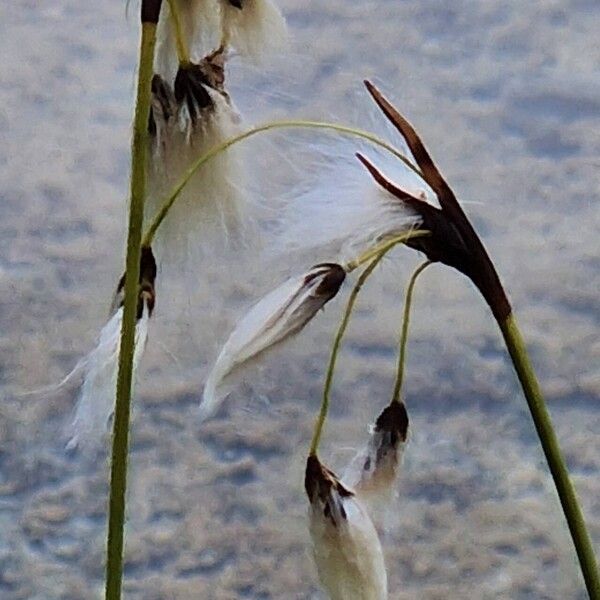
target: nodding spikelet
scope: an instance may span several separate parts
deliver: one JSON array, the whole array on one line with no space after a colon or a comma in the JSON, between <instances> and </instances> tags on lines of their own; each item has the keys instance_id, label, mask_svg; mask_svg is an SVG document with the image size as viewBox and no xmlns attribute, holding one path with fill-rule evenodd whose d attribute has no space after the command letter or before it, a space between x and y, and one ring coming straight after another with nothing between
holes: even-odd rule
<instances>
[{"instance_id":1,"label":"nodding spikelet","mask_svg":"<svg viewBox=\"0 0 600 600\"><path fill-rule=\"evenodd\" d=\"M388 503L396 489L402 458L407 439L409 420L404 402L393 402L384 409L375 422L370 428L368 441L365 447L354 457L344 475L343 482L350 486L367 506L372 516Z\"/></svg>"},{"instance_id":2,"label":"nodding spikelet","mask_svg":"<svg viewBox=\"0 0 600 600\"><path fill-rule=\"evenodd\" d=\"M278 7L270 0L220 0L222 15L223 43L232 47L242 55L257 60L280 49L284 46L288 36L285 20Z\"/></svg>"},{"instance_id":3,"label":"nodding spikelet","mask_svg":"<svg viewBox=\"0 0 600 600\"><path fill-rule=\"evenodd\" d=\"M321 308L337 294L346 276L344 269L336 263L323 263L315 266L299 277L291 278L261 299L237 324L224 345L206 381L201 408L201 417L206 418L215 412L224 395L220 388L225 378L242 365L302 330Z\"/></svg>"},{"instance_id":4,"label":"nodding spikelet","mask_svg":"<svg viewBox=\"0 0 600 600\"><path fill-rule=\"evenodd\" d=\"M149 220L158 211L169 194L195 160L207 151L240 131L240 118L224 88L224 52L217 51L207 56L196 64L182 66L178 69L173 88L160 76L154 76L150 145L149 194L146 213ZM157 233L156 243L164 260L170 264L178 264L185 268L198 263L198 258L209 252L214 252L245 239L253 226L249 198L244 196L245 169L242 148L233 147L216 156L196 171L183 189Z\"/></svg>"},{"instance_id":5,"label":"nodding spikelet","mask_svg":"<svg viewBox=\"0 0 600 600\"><path fill-rule=\"evenodd\" d=\"M118 364L120 337L123 312L123 301L124 275L120 280L113 302L114 313L101 331L96 347L83 359L82 366L84 378L78 400L74 418L67 431L69 438L67 450L78 448L87 453L97 447L106 432L109 420L114 410L114 403ZM155 306L155 294L154 285L156 274L156 263L150 248L143 248L140 267L140 290L138 300L134 358L134 374L139 364L145 348L148 332L148 322Z\"/></svg>"},{"instance_id":6,"label":"nodding spikelet","mask_svg":"<svg viewBox=\"0 0 600 600\"><path fill-rule=\"evenodd\" d=\"M305 477L305 488L310 503L309 516L309 526L313 547L313 552L320 580L329 597L333 600L385 600L387 596L387 577L382 549L378 535L366 509L352 491L344 486L332 471L323 466L316 456L310 456L307 461Z\"/></svg>"}]
</instances>

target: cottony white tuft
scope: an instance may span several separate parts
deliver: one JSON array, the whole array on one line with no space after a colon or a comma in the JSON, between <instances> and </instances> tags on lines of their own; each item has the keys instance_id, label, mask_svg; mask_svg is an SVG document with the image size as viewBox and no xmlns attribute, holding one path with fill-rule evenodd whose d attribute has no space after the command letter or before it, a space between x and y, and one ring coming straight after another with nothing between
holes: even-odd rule
<instances>
[{"instance_id":1,"label":"cottony white tuft","mask_svg":"<svg viewBox=\"0 0 600 600\"><path fill-rule=\"evenodd\" d=\"M250 197L244 193L245 168L242 148L235 146L213 158L197 171L183 189L157 233L156 245L165 263L181 267L185 271L208 253L217 253L229 243L243 242L253 227L252 214L256 214ZM161 85L163 102L154 93L153 121L154 125L151 143L151 162L149 172L149 194L146 213L149 219L158 211L165 199L194 161L211 148L239 132L240 117L225 93L199 81L194 70L187 74L180 72L174 95L163 81ZM170 109L174 96L177 104L175 115Z\"/></svg>"},{"instance_id":2,"label":"cottony white tuft","mask_svg":"<svg viewBox=\"0 0 600 600\"><path fill-rule=\"evenodd\" d=\"M107 430L109 420L114 410L114 404L123 309L121 306L102 329L96 346L83 361L84 379L73 421L68 429L69 440L67 444L67 450L79 448L85 451L90 451L98 446ZM134 373L142 357L147 339L149 312L148 307L144 304L141 317L138 321L136 327L134 362Z\"/></svg>"},{"instance_id":3,"label":"cottony white tuft","mask_svg":"<svg viewBox=\"0 0 600 600\"><path fill-rule=\"evenodd\" d=\"M300 331L330 299L336 295L345 278L345 270L340 266L331 262L315 266L300 277L291 278L259 301L238 323L223 347L206 381L201 408L201 415L203 419L213 414L224 397L220 387L224 379L238 367Z\"/></svg>"},{"instance_id":4,"label":"cottony white tuft","mask_svg":"<svg viewBox=\"0 0 600 600\"><path fill-rule=\"evenodd\" d=\"M176 0L184 39L192 61L197 60L219 45L220 16L219 12L219 0ZM172 84L179 65L177 50L175 28L168 0L162 2L157 32L157 40L154 64L154 71Z\"/></svg>"},{"instance_id":5,"label":"cottony white tuft","mask_svg":"<svg viewBox=\"0 0 600 600\"><path fill-rule=\"evenodd\" d=\"M283 225L281 229L280 244L290 254L306 253L315 251L326 252L342 263L351 262L385 238L397 236L412 230L422 220L412 209L378 186L374 185L371 177L360 165L344 141L338 141L330 147L326 144L312 143L313 166L306 171L315 179L299 193L295 190L294 196L288 200L282 219ZM342 158L346 154L350 159ZM406 175L401 169L400 175Z\"/></svg>"},{"instance_id":6,"label":"cottony white tuft","mask_svg":"<svg viewBox=\"0 0 600 600\"><path fill-rule=\"evenodd\" d=\"M352 491L343 486L334 474L321 464L316 456L310 456L307 462L305 485L310 504L309 515L309 525L316 565L321 583L332 600L385 600L387 596L387 577L382 549L379 538L367 511Z\"/></svg>"},{"instance_id":7,"label":"cottony white tuft","mask_svg":"<svg viewBox=\"0 0 600 600\"><path fill-rule=\"evenodd\" d=\"M353 458L343 477L344 483L352 488L360 499L364 502L373 518L380 513L381 509L389 505L392 496L395 492L403 454L407 438L409 420L405 405L400 402L393 402L385 408L370 429L368 444Z\"/></svg>"},{"instance_id":8,"label":"cottony white tuft","mask_svg":"<svg viewBox=\"0 0 600 600\"><path fill-rule=\"evenodd\" d=\"M221 0L223 37L223 43L232 47L242 55L257 60L269 53L277 51L284 46L288 36L285 20L278 7L270 0Z\"/></svg>"}]
</instances>

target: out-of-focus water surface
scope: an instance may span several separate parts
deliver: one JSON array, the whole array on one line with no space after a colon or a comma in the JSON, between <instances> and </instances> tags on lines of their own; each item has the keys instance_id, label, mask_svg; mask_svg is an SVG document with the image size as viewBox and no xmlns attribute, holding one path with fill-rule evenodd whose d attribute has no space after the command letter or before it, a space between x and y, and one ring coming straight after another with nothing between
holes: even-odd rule
<instances>
[{"instance_id":1,"label":"out-of-focus water surface","mask_svg":"<svg viewBox=\"0 0 600 600\"><path fill-rule=\"evenodd\" d=\"M600 172L600 5L594 0L369 2L282 1L293 39L289 57L278 57L270 70L233 64L231 75L237 105L254 120L270 114L333 118L369 126L375 113L359 117L369 103L361 89L362 78L374 78L416 126L482 234L508 288L546 394L598 553L600 547L600 342L598 337L600 273L598 249ZM65 453L63 429L71 414L77 390L23 397L19 394L59 381L94 344L122 264L129 135L137 40L136 6L126 15L125 3L39 2L20 0L0 7L0 397L0 598L11 600L96 598L102 590L107 475L104 455L92 462ZM309 550L302 472L329 346L344 298L333 303L299 339L277 351L236 388L223 412L201 427L195 417L206 370L233 322L265 286L215 257L204 269L203 280L182 282L165 274L158 287L159 303L140 377L132 432L125 590L129 599L318 598L320 593ZM385 543L391 598L585 598L582 583L553 488L523 399L492 320L467 281L438 266L424 274L416 294L406 387L412 430L397 501L391 509ZM365 438L367 425L389 399L402 288L418 257L402 251L365 289L343 350L322 455L340 471ZM265 191L273 173L264 171Z\"/></svg>"}]
</instances>

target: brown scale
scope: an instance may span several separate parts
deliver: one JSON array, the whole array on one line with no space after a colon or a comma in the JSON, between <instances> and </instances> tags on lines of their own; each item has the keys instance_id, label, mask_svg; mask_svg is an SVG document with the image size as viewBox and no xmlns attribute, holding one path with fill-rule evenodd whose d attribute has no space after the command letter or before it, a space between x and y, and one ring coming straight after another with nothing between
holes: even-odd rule
<instances>
[{"instance_id":1,"label":"brown scale","mask_svg":"<svg viewBox=\"0 0 600 600\"><path fill-rule=\"evenodd\" d=\"M174 93L169 84L159 75L155 74L152 79L151 87L152 99L151 109L149 114L148 131L151 136L155 137L157 133L157 122L166 123L176 116L177 105Z\"/></svg>"},{"instance_id":2,"label":"brown scale","mask_svg":"<svg viewBox=\"0 0 600 600\"><path fill-rule=\"evenodd\" d=\"M404 138L420 170L420 174L437 196L441 208L434 207L404 191L386 178L381 172L362 155L356 154L378 184L412 209L423 218L421 228L430 232L429 236L407 241L406 245L422 252L432 261L443 263L456 269L471 279L486 300L498 322L502 323L511 314L511 306L502 286L498 275L481 241L459 203L454 193L437 168L428 152L413 127L389 102L372 83L364 81L368 91L386 116Z\"/></svg>"},{"instance_id":3,"label":"brown scale","mask_svg":"<svg viewBox=\"0 0 600 600\"><path fill-rule=\"evenodd\" d=\"M323 512L325 518L329 519L334 526L338 525L335 519L335 513L339 514L345 521L347 517L342 503L338 500L342 498L354 497L354 493L344 487L335 474L321 463L316 455L310 455L307 460L305 476L305 489L311 504L318 500L324 505ZM336 509L331 508L335 503Z\"/></svg>"},{"instance_id":4,"label":"brown scale","mask_svg":"<svg viewBox=\"0 0 600 600\"><path fill-rule=\"evenodd\" d=\"M334 263L321 263L311 267L311 273L305 277L304 284L308 284L314 279L323 273L318 269L322 269L329 271L315 291L315 296L322 297L333 298L338 292L346 277L346 273L341 265Z\"/></svg>"},{"instance_id":5,"label":"brown scale","mask_svg":"<svg viewBox=\"0 0 600 600\"><path fill-rule=\"evenodd\" d=\"M192 123L195 124L202 112L212 110L214 105L208 89L212 89L216 91L229 101L229 97L224 88L225 78L225 52L223 48L219 48L196 64L192 63L180 65L175 79L174 88L175 99L179 105L186 105L188 109Z\"/></svg>"},{"instance_id":6,"label":"brown scale","mask_svg":"<svg viewBox=\"0 0 600 600\"><path fill-rule=\"evenodd\" d=\"M376 420L374 428L375 433L381 433L383 438L381 445L377 448L376 459L378 463L384 460L390 452L396 452L399 443L406 443L409 423L408 414L404 402L393 402L385 408ZM369 470L370 466L365 464L365 470Z\"/></svg>"},{"instance_id":7,"label":"brown scale","mask_svg":"<svg viewBox=\"0 0 600 600\"><path fill-rule=\"evenodd\" d=\"M142 317L144 305L147 307L149 316L151 316L155 305L156 295L154 286L157 273L157 266L151 247L143 247L141 251L139 284L137 314L138 321ZM111 314L124 305L124 296L125 274L123 274L120 279L113 300L111 307Z\"/></svg>"}]
</instances>

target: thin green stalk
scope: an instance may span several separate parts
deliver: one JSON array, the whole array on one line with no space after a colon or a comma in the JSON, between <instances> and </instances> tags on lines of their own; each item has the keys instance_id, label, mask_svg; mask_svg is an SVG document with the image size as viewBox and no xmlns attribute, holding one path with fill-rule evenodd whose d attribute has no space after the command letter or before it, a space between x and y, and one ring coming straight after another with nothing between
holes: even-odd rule
<instances>
[{"instance_id":1,"label":"thin green stalk","mask_svg":"<svg viewBox=\"0 0 600 600\"><path fill-rule=\"evenodd\" d=\"M419 276L432 262L428 260L422 263L412 274L408 284L405 296L401 334L399 345L399 352L396 379L393 390L392 397L392 402L399 402L404 375L405 360L409 326L410 314L413 293L416 282Z\"/></svg>"},{"instance_id":2,"label":"thin green stalk","mask_svg":"<svg viewBox=\"0 0 600 600\"><path fill-rule=\"evenodd\" d=\"M143 2L139 66L132 144L129 218L126 262L125 293L121 334L113 430L110 485L105 596L107 600L119 600L121 596L123 565L123 537L127 472L128 443L133 364L141 249L141 238L146 190L147 132L151 98L151 83L153 72L153 57L156 38L156 22L143 18L155 15L151 9L160 9L160 3Z\"/></svg>"},{"instance_id":3,"label":"thin green stalk","mask_svg":"<svg viewBox=\"0 0 600 600\"><path fill-rule=\"evenodd\" d=\"M416 231L406 233L395 238L379 248L378 252L359 277L349 297L343 317L334 340L326 374L321 407L316 422L310 447L309 454L316 456L318 447L330 405L330 392L336 363L341 341L348 325L351 314L358 295L365 282L382 259L392 248L411 239L429 233L427 232ZM369 259L366 258L358 264L363 264Z\"/></svg>"},{"instance_id":4,"label":"thin green stalk","mask_svg":"<svg viewBox=\"0 0 600 600\"><path fill-rule=\"evenodd\" d=\"M314 430L309 453L311 455L316 455L322 432L329 408L330 402L330 393L333 375L341 341L347 327L351 313L360 290L367 279L386 253L382 251L365 269L361 274L356 283L350 295L342 320L335 337L333 344L328 366L324 387L322 402Z\"/></svg>"},{"instance_id":5,"label":"thin green stalk","mask_svg":"<svg viewBox=\"0 0 600 600\"><path fill-rule=\"evenodd\" d=\"M181 20L181 16L177 2L179 0L168 0L172 21L175 33L176 45L179 64L183 66L188 66L190 63L190 55L183 31Z\"/></svg>"},{"instance_id":6,"label":"thin green stalk","mask_svg":"<svg viewBox=\"0 0 600 600\"><path fill-rule=\"evenodd\" d=\"M574 544L590 599L600 600L600 577L591 540L585 524L584 518L564 459L561 452L557 438L523 339L512 312L504 321L498 322L527 401L543 450L552 475Z\"/></svg>"},{"instance_id":7,"label":"thin green stalk","mask_svg":"<svg viewBox=\"0 0 600 600\"><path fill-rule=\"evenodd\" d=\"M399 159L418 175L422 177L421 173L418 168L414 166L410 160L390 144L369 132L354 128L337 124L317 121L295 120L284 120L271 122L251 128L216 145L200 156L188 169L163 203L146 232L143 241L144 246L150 246L156 232L185 186L197 171L201 167L211 159L232 146L259 133L286 128L308 128L328 130L351 136L362 138L386 150Z\"/></svg>"},{"instance_id":8,"label":"thin green stalk","mask_svg":"<svg viewBox=\"0 0 600 600\"><path fill-rule=\"evenodd\" d=\"M427 230L413 230L408 233L404 233L400 235L389 238L377 245L371 248L361 255L356 259L345 264L344 267L348 274L360 266L368 262L375 257L382 253L385 254L389 250L398 244L406 241L421 237L427 237L431 235L431 232Z\"/></svg>"}]
</instances>

